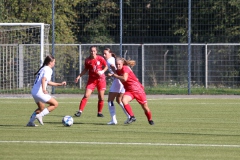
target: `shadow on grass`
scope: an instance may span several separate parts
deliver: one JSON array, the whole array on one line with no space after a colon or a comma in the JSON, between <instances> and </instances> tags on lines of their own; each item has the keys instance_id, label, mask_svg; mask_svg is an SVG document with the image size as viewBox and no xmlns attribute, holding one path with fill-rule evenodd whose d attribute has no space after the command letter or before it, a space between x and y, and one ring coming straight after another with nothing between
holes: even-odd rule
<instances>
[{"instance_id":1,"label":"shadow on grass","mask_svg":"<svg viewBox=\"0 0 240 160\"><path fill-rule=\"evenodd\" d=\"M104 123L93 123L89 122L89 123L78 122L74 122L73 125L108 125ZM62 124L62 122L44 122L44 124Z\"/></svg>"}]
</instances>

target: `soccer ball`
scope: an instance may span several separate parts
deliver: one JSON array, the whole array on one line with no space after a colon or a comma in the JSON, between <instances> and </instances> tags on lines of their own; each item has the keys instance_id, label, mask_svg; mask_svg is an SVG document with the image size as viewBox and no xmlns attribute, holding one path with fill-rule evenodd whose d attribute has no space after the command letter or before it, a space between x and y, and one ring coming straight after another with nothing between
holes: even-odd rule
<instances>
[{"instance_id":1,"label":"soccer ball","mask_svg":"<svg viewBox=\"0 0 240 160\"><path fill-rule=\"evenodd\" d=\"M68 127L73 125L74 120L73 119L71 116L67 115L63 117L62 122L63 125Z\"/></svg>"}]
</instances>

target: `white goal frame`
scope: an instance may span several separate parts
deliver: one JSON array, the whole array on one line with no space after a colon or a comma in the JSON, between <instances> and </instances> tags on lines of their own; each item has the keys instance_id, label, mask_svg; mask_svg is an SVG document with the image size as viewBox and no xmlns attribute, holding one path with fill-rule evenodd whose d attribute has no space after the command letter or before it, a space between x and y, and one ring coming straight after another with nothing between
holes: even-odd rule
<instances>
[{"instance_id":1,"label":"white goal frame","mask_svg":"<svg viewBox=\"0 0 240 160\"><path fill-rule=\"evenodd\" d=\"M42 23L0 23L0 26L40 26L41 30L40 41L40 67L43 63L44 59L44 25L46 24Z\"/></svg>"},{"instance_id":2,"label":"white goal frame","mask_svg":"<svg viewBox=\"0 0 240 160\"><path fill-rule=\"evenodd\" d=\"M10 32L10 38L8 36L5 43L3 36L1 40L3 44L0 44L0 46L8 46L8 43L11 48L5 48L10 52L10 56L16 53L17 51L18 59L15 64L14 58L12 61L14 63L8 63L8 68L3 68L3 74L7 73L8 78L3 78L4 76L0 74L0 78L2 83L0 86L1 88L0 95L12 95L13 97L20 96L24 94L29 94L30 92L33 79L35 79L35 76L29 74L29 69L23 67L27 65L31 65L30 72L34 72L33 67L36 69L37 67L42 65L44 61L44 57L49 54L48 47L48 37L50 25L43 23L0 23L1 32ZM25 48L27 53L26 56L31 56L27 55L32 53L31 49L35 49L37 51L34 56L36 61L34 63L30 63L24 62L24 58ZM19 37L24 39L23 44L21 41L17 42ZM32 38L28 39L28 35L29 33ZM21 37L21 29L23 32L23 37ZM16 72L15 71L15 65L13 64L17 65ZM17 47L12 49L11 46ZM6 63L3 67L7 67ZM14 35L11 35L12 30ZM6 59L3 55L3 60ZM16 37L16 43L15 40L15 35ZM29 32L27 34L29 28ZM17 31L16 34L14 32ZM9 43L7 41L10 40ZM33 47L37 46L37 48ZM24 70L26 69L26 73ZM29 42L32 41L33 43ZM35 33L36 30L36 35ZM32 47L29 46L34 46Z\"/></svg>"}]
</instances>

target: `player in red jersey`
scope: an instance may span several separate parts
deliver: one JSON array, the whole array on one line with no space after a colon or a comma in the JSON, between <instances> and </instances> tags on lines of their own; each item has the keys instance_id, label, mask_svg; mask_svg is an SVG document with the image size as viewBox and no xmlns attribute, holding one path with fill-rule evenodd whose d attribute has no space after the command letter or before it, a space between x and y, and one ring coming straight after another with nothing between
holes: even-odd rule
<instances>
[{"instance_id":1,"label":"player in red jersey","mask_svg":"<svg viewBox=\"0 0 240 160\"><path fill-rule=\"evenodd\" d=\"M119 79L122 83L125 89L125 92L123 96L122 101L126 110L131 117L128 121L129 124L137 120L135 118L131 107L128 103L134 99L136 99L138 103L142 106L142 108L144 111L150 125L153 125L154 123L152 119L151 111L150 110L147 103L146 92L145 94L144 88L129 66L133 66L133 65L135 61L128 61L123 58L117 58L116 61L117 69L116 73L118 74L113 74L112 76Z\"/></svg>"},{"instance_id":2,"label":"player in red jersey","mask_svg":"<svg viewBox=\"0 0 240 160\"><path fill-rule=\"evenodd\" d=\"M75 82L76 83L77 83L81 76L88 72L89 75L88 80L86 87L85 93L80 103L79 108L79 112L78 110L76 114L75 112L75 116L80 117L85 107L89 97L90 97L95 88L97 87L98 93L98 111L97 116L99 117L103 117L102 111L104 104L104 95L106 88L106 81L104 72L108 69L107 63L106 63L105 59L101 56L97 55L97 47L95 46L91 46L90 49L90 55L89 57L85 59L85 66L81 73L76 77Z\"/></svg>"}]
</instances>

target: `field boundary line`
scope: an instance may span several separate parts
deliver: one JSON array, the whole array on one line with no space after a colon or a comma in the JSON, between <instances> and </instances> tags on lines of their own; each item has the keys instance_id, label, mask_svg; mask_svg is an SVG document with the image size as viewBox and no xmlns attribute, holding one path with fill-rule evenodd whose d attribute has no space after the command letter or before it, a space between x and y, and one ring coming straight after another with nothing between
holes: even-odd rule
<instances>
[{"instance_id":1,"label":"field boundary line","mask_svg":"<svg viewBox=\"0 0 240 160\"><path fill-rule=\"evenodd\" d=\"M240 148L240 145L233 145L209 144L186 144L168 143L134 143L112 142L76 142L58 141L0 141L0 143L25 143L48 144L85 144L102 145L134 145L157 146L176 146L197 147L221 147L236 148Z\"/></svg>"}]
</instances>

